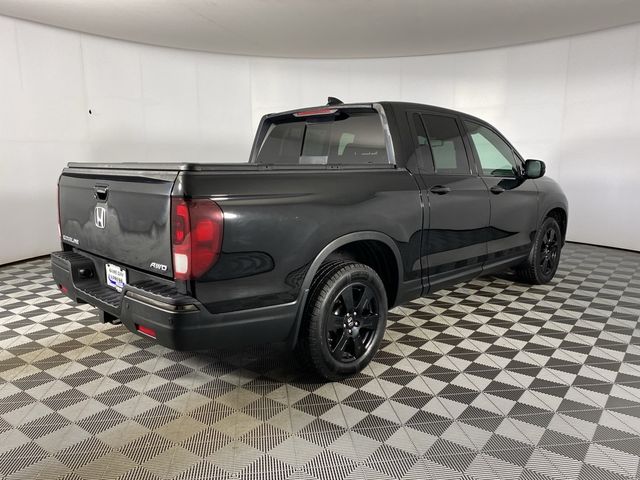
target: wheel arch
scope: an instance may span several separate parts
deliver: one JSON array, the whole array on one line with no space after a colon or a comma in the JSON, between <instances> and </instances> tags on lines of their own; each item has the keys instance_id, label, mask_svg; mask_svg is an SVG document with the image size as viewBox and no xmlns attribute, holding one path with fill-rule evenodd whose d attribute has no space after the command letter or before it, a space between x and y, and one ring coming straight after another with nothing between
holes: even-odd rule
<instances>
[{"instance_id":1,"label":"wheel arch","mask_svg":"<svg viewBox=\"0 0 640 480\"><path fill-rule=\"evenodd\" d=\"M566 207L562 205L555 205L548 208L545 213L541 220L542 223L546 218L554 218L558 223L561 231L562 237L562 243L564 244L566 240L566 236L568 220L568 213Z\"/></svg>"},{"instance_id":2,"label":"wheel arch","mask_svg":"<svg viewBox=\"0 0 640 480\"><path fill-rule=\"evenodd\" d=\"M291 347L294 347L297 342L298 336L307 299L312 282L318 270L324 261L328 259L331 255L341 251L346 251L346 247L360 243L373 242L378 242L386 247L392 252L395 262L395 270L393 274L396 278L393 279L392 285L395 285L395 291L391 292L387 291L387 297L389 301L389 309L397 295L404 273L402 258L399 250L392 238L382 232L372 231L361 231L347 234L335 239L328 244L319 252L311 263L303 279L298 297L298 306L295 320L288 341ZM383 279L386 288L390 285Z\"/></svg>"}]
</instances>

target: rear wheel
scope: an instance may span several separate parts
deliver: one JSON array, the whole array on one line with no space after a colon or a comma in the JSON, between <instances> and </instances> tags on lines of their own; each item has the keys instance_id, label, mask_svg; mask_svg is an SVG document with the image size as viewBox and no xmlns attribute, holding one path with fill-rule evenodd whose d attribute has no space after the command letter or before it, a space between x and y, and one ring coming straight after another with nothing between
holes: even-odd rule
<instances>
[{"instance_id":1,"label":"rear wheel","mask_svg":"<svg viewBox=\"0 0 640 480\"><path fill-rule=\"evenodd\" d=\"M321 268L312 286L296 350L306 364L326 380L336 380L361 371L370 361L377 351L385 329L387 312L386 294L382 281L374 270L365 265L353 262L335 261Z\"/></svg>"},{"instance_id":2,"label":"rear wheel","mask_svg":"<svg viewBox=\"0 0 640 480\"><path fill-rule=\"evenodd\" d=\"M557 222L554 218L548 217L542 224L535 237L532 249L526 262L516 270L518 276L523 282L534 284L544 284L549 282L554 277L559 263L562 244L562 236L560 228Z\"/></svg>"}]
</instances>

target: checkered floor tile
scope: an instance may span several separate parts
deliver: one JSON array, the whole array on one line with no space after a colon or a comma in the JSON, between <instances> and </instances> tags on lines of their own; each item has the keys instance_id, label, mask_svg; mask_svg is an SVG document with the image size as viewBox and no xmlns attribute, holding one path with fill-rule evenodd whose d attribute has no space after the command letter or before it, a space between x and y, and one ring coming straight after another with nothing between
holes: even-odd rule
<instances>
[{"instance_id":1,"label":"checkered floor tile","mask_svg":"<svg viewBox=\"0 0 640 480\"><path fill-rule=\"evenodd\" d=\"M496 479L640 479L640 254L568 243L556 279L550 285L532 287L514 282L509 276L483 278L393 309L382 349L363 373L338 383L314 383L282 346L261 346L235 351L192 353L170 351L128 332L124 327L99 324L93 307L74 305L53 287L46 259L0 267L0 479L163 479L229 478L238 479Z\"/></svg>"}]
</instances>

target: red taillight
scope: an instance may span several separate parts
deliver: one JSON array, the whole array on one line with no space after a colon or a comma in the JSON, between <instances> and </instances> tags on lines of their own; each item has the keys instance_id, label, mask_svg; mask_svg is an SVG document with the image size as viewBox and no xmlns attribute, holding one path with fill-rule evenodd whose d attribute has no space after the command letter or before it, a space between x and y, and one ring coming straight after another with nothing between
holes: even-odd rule
<instances>
[{"instance_id":1,"label":"red taillight","mask_svg":"<svg viewBox=\"0 0 640 480\"><path fill-rule=\"evenodd\" d=\"M142 333L155 339L156 338L156 334L155 330L145 326L136 324L136 330Z\"/></svg>"},{"instance_id":2,"label":"red taillight","mask_svg":"<svg viewBox=\"0 0 640 480\"><path fill-rule=\"evenodd\" d=\"M184 200L178 200L179 203L176 204L174 208L173 233L173 245L179 245L183 243L189 231L189 215L188 208Z\"/></svg>"},{"instance_id":3,"label":"red taillight","mask_svg":"<svg viewBox=\"0 0 640 480\"><path fill-rule=\"evenodd\" d=\"M293 115L296 117L303 117L321 115L328 115L336 113L339 110L336 108L316 108L314 109L306 110L295 112Z\"/></svg>"},{"instance_id":4,"label":"red taillight","mask_svg":"<svg viewBox=\"0 0 640 480\"><path fill-rule=\"evenodd\" d=\"M221 250L223 229L223 213L219 206L210 199L192 199L172 198L172 234L174 277L179 280L186 280L200 277L210 269L216 262Z\"/></svg>"}]
</instances>

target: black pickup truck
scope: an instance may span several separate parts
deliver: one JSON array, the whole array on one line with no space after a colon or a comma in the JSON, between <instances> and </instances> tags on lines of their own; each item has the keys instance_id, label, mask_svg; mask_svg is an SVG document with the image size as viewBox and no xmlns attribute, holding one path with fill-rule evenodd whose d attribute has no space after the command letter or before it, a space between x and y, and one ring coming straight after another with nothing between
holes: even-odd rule
<instances>
[{"instance_id":1,"label":"black pickup truck","mask_svg":"<svg viewBox=\"0 0 640 480\"><path fill-rule=\"evenodd\" d=\"M315 371L329 380L360 371L374 356L384 332L388 308L480 275L512 269L527 283L546 283L554 277L567 227L567 200L557 184L545 176L544 162L524 159L492 125L463 113L419 104L391 102L344 104L332 98L328 105L266 115L259 126L247 164L185 164L175 163L69 164L59 178L59 220L62 250L51 255L53 276L60 289L74 300L98 307L102 321L122 323L130 330L171 348L196 350L261 342L288 342Z\"/></svg>"}]
</instances>

